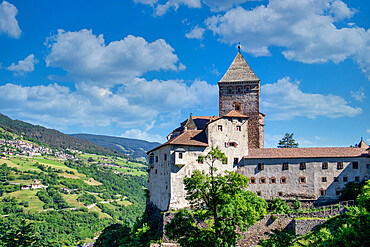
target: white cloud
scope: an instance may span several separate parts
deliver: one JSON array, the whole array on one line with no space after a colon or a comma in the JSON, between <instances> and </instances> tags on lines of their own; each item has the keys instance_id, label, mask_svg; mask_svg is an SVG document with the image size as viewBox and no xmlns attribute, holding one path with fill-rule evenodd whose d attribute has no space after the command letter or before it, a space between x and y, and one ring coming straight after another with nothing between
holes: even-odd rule
<instances>
[{"instance_id":1,"label":"white cloud","mask_svg":"<svg viewBox=\"0 0 370 247\"><path fill-rule=\"evenodd\" d=\"M326 116L330 118L348 117L352 117L362 113L362 109L358 107L352 107L348 105L348 102L339 96L328 94L330 95L315 94L305 93L300 90L297 82L292 82L289 77L285 77L272 84L266 84L261 87L261 111L268 115L270 120L288 120L297 117L307 117L313 119L319 116Z\"/></svg>"},{"instance_id":2,"label":"white cloud","mask_svg":"<svg viewBox=\"0 0 370 247\"><path fill-rule=\"evenodd\" d=\"M12 84L0 85L0 102L2 113L27 121L55 128L64 129L75 125L93 127L117 125L123 128L140 129L145 134L155 127L164 128L166 123L171 122L173 116L178 116L181 111L189 112L195 108L208 108L217 107L217 86L208 84L203 81L196 81L188 85L181 81L147 81L143 79L134 79L132 84L128 84L119 88L115 92L110 89L81 83L76 85L75 92L66 87L55 84L44 86L33 86L29 87ZM176 119L178 124L178 117Z\"/></svg>"},{"instance_id":3,"label":"white cloud","mask_svg":"<svg viewBox=\"0 0 370 247\"><path fill-rule=\"evenodd\" d=\"M10 37L15 38L19 38L21 34L21 31L19 27L18 22L15 18L18 12L17 8L12 4L8 3L7 1L3 1L0 5L0 34L3 33L7 34Z\"/></svg>"},{"instance_id":4,"label":"white cloud","mask_svg":"<svg viewBox=\"0 0 370 247\"><path fill-rule=\"evenodd\" d=\"M364 102L363 101L366 97L364 92L364 88L361 88L357 91L352 91L351 89L350 93L351 97L360 102Z\"/></svg>"},{"instance_id":5,"label":"white cloud","mask_svg":"<svg viewBox=\"0 0 370 247\"><path fill-rule=\"evenodd\" d=\"M212 9L210 10L213 11L224 11L229 9L235 6L237 6L248 1L259 1L257 0L203 0L203 3Z\"/></svg>"},{"instance_id":6,"label":"white cloud","mask_svg":"<svg viewBox=\"0 0 370 247\"><path fill-rule=\"evenodd\" d=\"M151 6L155 9L155 15L160 16L166 14L168 10L172 9L176 10L178 9L180 5L184 5L190 8L198 8L202 7L201 0L169 0L165 1L153 0L134 0L134 2L139 3L145 4Z\"/></svg>"},{"instance_id":7,"label":"white cloud","mask_svg":"<svg viewBox=\"0 0 370 247\"><path fill-rule=\"evenodd\" d=\"M205 22L208 28L221 37L221 41L232 44L235 44L241 41L245 51L256 56L263 56L270 55L269 48L274 46L283 48L281 53L289 60L293 60L305 63L321 63L331 61L338 64L346 59L352 59L359 65L370 81L370 31L356 26L343 28L337 28L336 22L340 21L344 22L356 12L349 8L346 4L339 0L323 0L319 1L305 0L294 1L290 0L270 0L268 5L261 5L249 10L239 7L229 10L225 14L209 17Z\"/></svg>"},{"instance_id":8,"label":"white cloud","mask_svg":"<svg viewBox=\"0 0 370 247\"><path fill-rule=\"evenodd\" d=\"M153 135L141 130L137 129L132 129L125 131L123 135L120 136L123 137L136 139L145 140L151 142L157 142L161 143L165 142L166 139L163 137L157 134Z\"/></svg>"},{"instance_id":9,"label":"white cloud","mask_svg":"<svg viewBox=\"0 0 370 247\"><path fill-rule=\"evenodd\" d=\"M145 107L150 107L162 113L174 111L182 109L190 109L198 107L202 107L204 109L209 109L218 106L218 89L217 85L211 85L204 81L195 81L189 85L180 80L171 80L165 81L155 80L149 81L137 78L124 87L124 93L127 98L128 99L135 104Z\"/></svg>"},{"instance_id":10,"label":"white cloud","mask_svg":"<svg viewBox=\"0 0 370 247\"><path fill-rule=\"evenodd\" d=\"M59 67L68 72L68 76L79 81L82 81L110 87L117 84L121 84L125 81L134 77L139 76L149 71L170 70L182 70L186 67L180 63L177 55L173 53L174 49L161 38L151 43L147 42L144 38L129 35L122 40L110 42L107 46L102 35L97 36L93 34L91 30L84 29L76 32L66 32L62 30L58 30L58 34L48 38L46 43L51 51L46 58L46 66Z\"/></svg>"},{"instance_id":11,"label":"white cloud","mask_svg":"<svg viewBox=\"0 0 370 247\"><path fill-rule=\"evenodd\" d=\"M185 34L185 36L189 39L196 39L201 40L203 39L203 35L205 31L205 28L198 27L198 25L194 27L190 32Z\"/></svg>"},{"instance_id":12,"label":"white cloud","mask_svg":"<svg viewBox=\"0 0 370 247\"><path fill-rule=\"evenodd\" d=\"M39 60L35 59L34 54L32 54L28 56L23 60L18 61L18 64L12 63L7 69L14 72L17 74L22 75L23 73L30 72L34 71L34 66L39 62L37 61Z\"/></svg>"},{"instance_id":13,"label":"white cloud","mask_svg":"<svg viewBox=\"0 0 370 247\"><path fill-rule=\"evenodd\" d=\"M370 129L368 129L367 128L366 133L370 134Z\"/></svg>"},{"instance_id":14,"label":"white cloud","mask_svg":"<svg viewBox=\"0 0 370 247\"><path fill-rule=\"evenodd\" d=\"M44 86L38 86L26 87L13 84L7 84L0 87L0 103L3 113L9 113L23 120L28 120L35 123L42 123L48 126L63 128L74 125L79 125L91 127L98 126L108 126L113 123L126 127L134 127L152 121L157 116L157 112L147 107L143 107L135 105L131 105L123 95L111 93L109 90L94 86L78 85L76 91L72 92L69 88L55 84Z\"/></svg>"}]
</instances>

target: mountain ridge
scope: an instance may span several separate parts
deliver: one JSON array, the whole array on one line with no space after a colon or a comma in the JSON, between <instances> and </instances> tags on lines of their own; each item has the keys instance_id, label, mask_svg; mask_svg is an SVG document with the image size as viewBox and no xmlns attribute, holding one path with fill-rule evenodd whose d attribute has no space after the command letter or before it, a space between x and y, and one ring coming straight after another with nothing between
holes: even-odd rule
<instances>
[{"instance_id":1,"label":"mountain ridge","mask_svg":"<svg viewBox=\"0 0 370 247\"><path fill-rule=\"evenodd\" d=\"M143 140L138 139L134 139L122 137L91 134L81 133L76 134L70 134L70 136L75 137L82 139L87 140L100 146L102 146L131 157L135 159L142 158L146 158L146 152L160 145L160 142L151 142Z\"/></svg>"}]
</instances>

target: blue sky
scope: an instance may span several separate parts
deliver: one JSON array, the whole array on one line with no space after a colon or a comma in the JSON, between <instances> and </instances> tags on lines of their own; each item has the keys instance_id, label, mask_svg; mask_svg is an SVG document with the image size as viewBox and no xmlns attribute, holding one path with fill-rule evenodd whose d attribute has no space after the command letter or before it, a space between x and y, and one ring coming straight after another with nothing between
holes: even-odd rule
<instances>
[{"instance_id":1,"label":"blue sky","mask_svg":"<svg viewBox=\"0 0 370 247\"><path fill-rule=\"evenodd\" d=\"M265 147L275 147L279 139L287 132L293 132L301 147L324 146L347 146L357 143L361 137L370 144L370 29L370 5L369 1L327 0L281 0L259 1L235 0L154 0L98 1L0 0L0 112L12 118L56 129L66 133L87 133L120 136L163 142L167 134L192 113L196 115L218 115L218 89L217 84L237 54L237 43L241 43L243 55L261 81L261 112L265 113Z\"/></svg>"}]
</instances>

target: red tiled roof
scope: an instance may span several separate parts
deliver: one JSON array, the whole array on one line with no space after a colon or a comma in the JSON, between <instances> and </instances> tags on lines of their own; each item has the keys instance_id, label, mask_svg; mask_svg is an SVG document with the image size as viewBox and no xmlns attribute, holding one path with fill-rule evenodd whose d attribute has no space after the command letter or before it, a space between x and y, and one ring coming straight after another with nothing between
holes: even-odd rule
<instances>
[{"instance_id":1,"label":"red tiled roof","mask_svg":"<svg viewBox=\"0 0 370 247\"><path fill-rule=\"evenodd\" d=\"M203 130L187 130L181 134L171 139L165 143L149 151L148 153L167 145L192 146L198 146L207 147L208 145L207 139L205 134Z\"/></svg>"},{"instance_id":2,"label":"red tiled roof","mask_svg":"<svg viewBox=\"0 0 370 247\"><path fill-rule=\"evenodd\" d=\"M223 116L228 117L234 117L243 118L247 118L249 117L245 115L240 113L240 112L236 110L233 110L231 111L225 115Z\"/></svg>"},{"instance_id":3,"label":"red tiled roof","mask_svg":"<svg viewBox=\"0 0 370 247\"><path fill-rule=\"evenodd\" d=\"M293 158L315 158L346 157L354 157L369 156L365 148L341 147L324 147L322 148L271 148L253 149L249 149L249 154L243 158L248 159L275 159L282 158L280 159Z\"/></svg>"}]
</instances>

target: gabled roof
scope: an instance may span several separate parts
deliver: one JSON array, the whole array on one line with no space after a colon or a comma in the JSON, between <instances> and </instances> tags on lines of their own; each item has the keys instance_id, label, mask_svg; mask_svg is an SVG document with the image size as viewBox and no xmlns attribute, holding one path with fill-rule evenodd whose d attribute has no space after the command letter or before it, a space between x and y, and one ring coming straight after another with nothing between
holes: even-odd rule
<instances>
[{"instance_id":1,"label":"gabled roof","mask_svg":"<svg viewBox=\"0 0 370 247\"><path fill-rule=\"evenodd\" d=\"M220 81L221 82L228 82L255 81L259 81L259 79L255 74L240 52L238 52L238 53L234 60L225 74Z\"/></svg>"},{"instance_id":2,"label":"gabled roof","mask_svg":"<svg viewBox=\"0 0 370 247\"><path fill-rule=\"evenodd\" d=\"M240 112L236 110L233 110L231 111L225 115L223 116L225 117L229 117L244 118L249 118L249 117L245 115L240 113Z\"/></svg>"},{"instance_id":3,"label":"gabled roof","mask_svg":"<svg viewBox=\"0 0 370 247\"><path fill-rule=\"evenodd\" d=\"M162 147L168 145L189 146L197 146L206 147L208 146L208 142L205 134L203 130L187 130L181 134L169 140L163 144L147 152L149 153Z\"/></svg>"},{"instance_id":4,"label":"gabled roof","mask_svg":"<svg viewBox=\"0 0 370 247\"><path fill-rule=\"evenodd\" d=\"M361 140L359 144L358 143L357 147L362 148L369 148L369 144L368 146L367 143L364 142L362 138L361 139Z\"/></svg>"},{"instance_id":5,"label":"gabled roof","mask_svg":"<svg viewBox=\"0 0 370 247\"><path fill-rule=\"evenodd\" d=\"M341 158L348 157L369 157L369 154L367 153L365 148L343 147L325 147L321 148L267 148L253 149L249 149L249 154L243 158L248 159L278 159L301 158L336 158L343 157Z\"/></svg>"}]
</instances>

